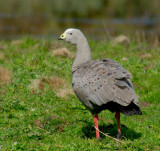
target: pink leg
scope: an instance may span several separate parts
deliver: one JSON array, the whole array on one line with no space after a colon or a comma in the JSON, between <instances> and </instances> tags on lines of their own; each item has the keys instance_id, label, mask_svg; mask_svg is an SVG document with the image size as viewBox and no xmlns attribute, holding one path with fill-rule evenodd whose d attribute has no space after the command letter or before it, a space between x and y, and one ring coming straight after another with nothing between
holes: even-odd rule
<instances>
[{"instance_id":1,"label":"pink leg","mask_svg":"<svg viewBox=\"0 0 160 151\"><path fill-rule=\"evenodd\" d=\"M94 122L96 129L97 127L96 132L96 138L99 139L100 139L100 135L98 129L97 131L98 127L98 115L96 113L94 116Z\"/></svg>"},{"instance_id":2,"label":"pink leg","mask_svg":"<svg viewBox=\"0 0 160 151\"><path fill-rule=\"evenodd\" d=\"M117 136L118 138L121 137L121 133L120 120L120 112L116 112L115 117L117 121L118 127L118 135Z\"/></svg>"}]
</instances>

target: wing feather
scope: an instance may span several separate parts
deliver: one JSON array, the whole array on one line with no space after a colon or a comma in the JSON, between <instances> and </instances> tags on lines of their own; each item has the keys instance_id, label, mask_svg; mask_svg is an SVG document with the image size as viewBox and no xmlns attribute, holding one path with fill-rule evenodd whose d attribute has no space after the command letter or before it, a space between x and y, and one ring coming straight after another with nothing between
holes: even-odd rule
<instances>
[{"instance_id":1,"label":"wing feather","mask_svg":"<svg viewBox=\"0 0 160 151\"><path fill-rule=\"evenodd\" d=\"M115 102L123 106L127 106L128 105L132 102L136 104L138 104L138 99L134 91L133 86L130 79L132 78L131 74L125 69L117 63L116 62L111 60L112 59L105 59L101 61L91 61L87 63L83 64L74 72L72 81L74 84L73 88L78 97L86 107L91 108L89 109L93 108L92 104L99 106L106 104L111 101Z\"/></svg>"}]
</instances>

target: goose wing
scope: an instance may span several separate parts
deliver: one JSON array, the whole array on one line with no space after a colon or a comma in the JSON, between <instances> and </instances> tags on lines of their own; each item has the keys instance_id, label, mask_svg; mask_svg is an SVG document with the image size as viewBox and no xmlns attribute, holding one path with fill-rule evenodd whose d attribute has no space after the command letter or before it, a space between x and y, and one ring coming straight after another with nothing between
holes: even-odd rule
<instances>
[{"instance_id":1,"label":"goose wing","mask_svg":"<svg viewBox=\"0 0 160 151\"><path fill-rule=\"evenodd\" d=\"M104 104L106 104L111 101L115 102L123 106L127 106L132 102L138 105L138 99L136 94L135 93L131 80L132 77L130 73L120 65L116 62L110 59L106 59L99 61L100 60L90 61L79 66L75 72L73 73L73 77L72 81L73 85L73 88L77 96L82 102L85 106L89 108L93 106L90 105L92 104L100 106Z\"/></svg>"}]
</instances>

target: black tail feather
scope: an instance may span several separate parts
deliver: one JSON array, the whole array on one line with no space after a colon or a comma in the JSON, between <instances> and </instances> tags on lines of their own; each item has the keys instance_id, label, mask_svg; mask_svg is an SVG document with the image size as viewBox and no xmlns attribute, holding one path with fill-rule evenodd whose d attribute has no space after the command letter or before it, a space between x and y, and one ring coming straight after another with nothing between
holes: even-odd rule
<instances>
[{"instance_id":1,"label":"black tail feather","mask_svg":"<svg viewBox=\"0 0 160 151\"><path fill-rule=\"evenodd\" d=\"M142 113L140 109L136 104L132 103L127 106L121 106L120 108L120 112L128 116L133 115L141 115Z\"/></svg>"},{"instance_id":2,"label":"black tail feather","mask_svg":"<svg viewBox=\"0 0 160 151\"><path fill-rule=\"evenodd\" d=\"M108 103L101 106L97 106L96 104L96 107L93 103L94 108L95 109L91 111L94 115L95 113L97 114L103 110L107 109L111 111L112 112L120 112L126 115L126 116L135 115L141 115L142 113L140 109L137 105L132 102L127 106L123 106L115 102L108 102Z\"/></svg>"}]
</instances>

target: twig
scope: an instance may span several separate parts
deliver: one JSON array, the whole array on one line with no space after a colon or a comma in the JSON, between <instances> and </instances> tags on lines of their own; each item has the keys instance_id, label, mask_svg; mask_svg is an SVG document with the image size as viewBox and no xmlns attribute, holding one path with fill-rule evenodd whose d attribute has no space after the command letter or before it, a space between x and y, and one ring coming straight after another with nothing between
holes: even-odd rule
<instances>
[{"instance_id":1,"label":"twig","mask_svg":"<svg viewBox=\"0 0 160 151\"><path fill-rule=\"evenodd\" d=\"M63 146L58 145L54 145L54 146L62 148Z\"/></svg>"},{"instance_id":2,"label":"twig","mask_svg":"<svg viewBox=\"0 0 160 151\"><path fill-rule=\"evenodd\" d=\"M94 128L107 137L108 137L115 140L115 141L120 142L124 144L125 144L125 143L119 140L108 135L104 133L98 129L97 129L93 124Z\"/></svg>"},{"instance_id":3,"label":"twig","mask_svg":"<svg viewBox=\"0 0 160 151\"><path fill-rule=\"evenodd\" d=\"M103 121L106 121L112 124L113 124L113 121L109 119L105 119L101 117L99 118Z\"/></svg>"}]
</instances>

